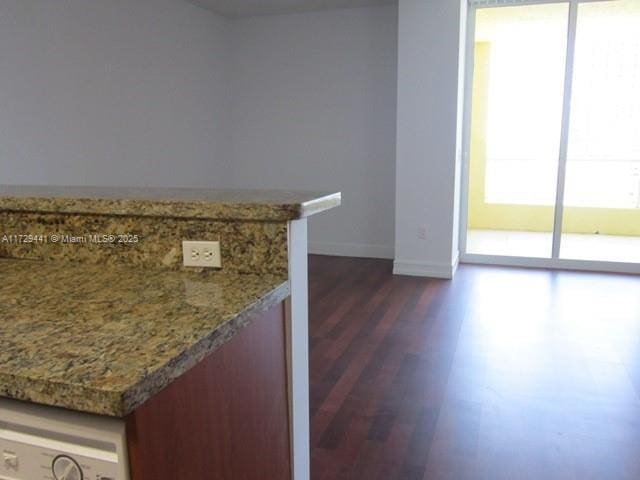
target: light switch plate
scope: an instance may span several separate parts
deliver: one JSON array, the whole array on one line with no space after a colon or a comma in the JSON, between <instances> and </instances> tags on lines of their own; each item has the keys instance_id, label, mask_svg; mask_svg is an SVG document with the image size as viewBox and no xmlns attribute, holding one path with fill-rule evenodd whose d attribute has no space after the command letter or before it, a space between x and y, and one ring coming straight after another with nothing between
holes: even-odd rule
<instances>
[{"instance_id":1,"label":"light switch plate","mask_svg":"<svg viewBox=\"0 0 640 480\"><path fill-rule=\"evenodd\" d=\"M221 268L222 266L219 241L182 241L183 253L183 263L185 267L216 268Z\"/></svg>"}]
</instances>

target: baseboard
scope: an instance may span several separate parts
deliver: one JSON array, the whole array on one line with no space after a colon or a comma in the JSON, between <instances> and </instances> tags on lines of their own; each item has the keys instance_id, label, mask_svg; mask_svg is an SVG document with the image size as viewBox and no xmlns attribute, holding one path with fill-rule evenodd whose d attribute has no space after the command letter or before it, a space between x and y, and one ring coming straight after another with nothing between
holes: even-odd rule
<instances>
[{"instance_id":1,"label":"baseboard","mask_svg":"<svg viewBox=\"0 0 640 480\"><path fill-rule=\"evenodd\" d=\"M365 258L394 259L394 247L390 246L325 242L309 242L309 246L308 250L310 254ZM453 278L459 264L459 255L457 251L451 264L444 264L428 262L397 260L394 261L393 273L397 275L403 275L449 279Z\"/></svg>"},{"instance_id":2,"label":"baseboard","mask_svg":"<svg viewBox=\"0 0 640 480\"><path fill-rule=\"evenodd\" d=\"M396 275L403 275L423 277L448 279L452 279L457 269L459 261L459 257L457 254L451 264L415 261L395 260L393 272Z\"/></svg>"},{"instance_id":3,"label":"baseboard","mask_svg":"<svg viewBox=\"0 0 640 480\"><path fill-rule=\"evenodd\" d=\"M356 244L344 243L322 242L309 242L309 253L313 254L339 256L367 258L394 259L394 247L381 245Z\"/></svg>"}]
</instances>

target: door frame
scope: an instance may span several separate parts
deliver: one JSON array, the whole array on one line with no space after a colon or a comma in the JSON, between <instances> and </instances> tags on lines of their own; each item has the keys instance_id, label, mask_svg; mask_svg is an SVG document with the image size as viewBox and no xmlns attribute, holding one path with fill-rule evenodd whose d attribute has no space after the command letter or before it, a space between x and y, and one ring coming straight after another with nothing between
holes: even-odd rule
<instances>
[{"instance_id":1,"label":"door frame","mask_svg":"<svg viewBox=\"0 0 640 480\"><path fill-rule=\"evenodd\" d=\"M631 263L589 260L561 259L560 254L564 208L564 195L566 183L566 170L570 124L571 106L571 99L573 87L573 73L579 4L603 0L496 0L488 1L486 5L477 5L470 0L467 11L467 26L465 52L465 66L463 118L463 151L461 175L460 221L459 242L461 263L511 266L568 270L577 270L618 273L640 274L640 263ZM553 239L551 256L547 258L497 255L475 254L467 253L467 238L470 156L475 47L476 12L478 9L547 4L568 4L567 51L565 61L565 71L561 135L556 191Z\"/></svg>"}]
</instances>

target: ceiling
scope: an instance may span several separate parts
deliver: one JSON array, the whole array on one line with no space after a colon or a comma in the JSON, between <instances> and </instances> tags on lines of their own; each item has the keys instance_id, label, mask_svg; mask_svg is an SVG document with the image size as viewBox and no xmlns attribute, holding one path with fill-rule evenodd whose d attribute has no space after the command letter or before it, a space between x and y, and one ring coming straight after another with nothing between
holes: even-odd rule
<instances>
[{"instance_id":1,"label":"ceiling","mask_svg":"<svg viewBox=\"0 0 640 480\"><path fill-rule=\"evenodd\" d=\"M397 3L397 0L188 0L191 2L206 8L226 17L235 18L253 16L292 13L308 11L342 8L348 8L392 4Z\"/></svg>"}]
</instances>

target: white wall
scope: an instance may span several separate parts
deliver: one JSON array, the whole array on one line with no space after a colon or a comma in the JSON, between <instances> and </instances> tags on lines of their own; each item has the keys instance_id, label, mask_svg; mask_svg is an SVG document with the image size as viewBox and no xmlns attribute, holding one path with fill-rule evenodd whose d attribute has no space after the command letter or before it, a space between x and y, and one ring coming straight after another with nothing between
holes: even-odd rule
<instances>
[{"instance_id":1,"label":"white wall","mask_svg":"<svg viewBox=\"0 0 640 480\"><path fill-rule=\"evenodd\" d=\"M236 21L233 27L233 114L232 118L234 185L243 187L311 189L343 192L343 207L313 218L310 222L310 248L312 252L393 258L394 229L396 81L397 77L397 6L384 6L253 18Z\"/></svg>"},{"instance_id":2,"label":"white wall","mask_svg":"<svg viewBox=\"0 0 640 480\"><path fill-rule=\"evenodd\" d=\"M451 277L457 264L458 252L457 226L459 222L457 215L461 153L462 124L460 115L462 108L461 90L464 73L460 48L464 41L464 18L466 14L466 0L400 0L399 13L398 113L397 122L396 197L396 256L393 270L397 273L430 276ZM426 239L418 239L418 230L422 225L426 231Z\"/></svg>"},{"instance_id":3,"label":"white wall","mask_svg":"<svg viewBox=\"0 0 640 480\"><path fill-rule=\"evenodd\" d=\"M1 0L0 8L0 184L188 185L197 186L224 184L229 170L228 116L230 109L228 42L229 21L181 0Z\"/></svg>"},{"instance_id":4,"label":"white wall","mask_svg":"<svg viewBox=\"0 0 640 480\"><path fill-rule=\"evenodd\" d=\"M0 11L0 183L28 184L165 185L317 189L344 191L344 206L310 221L311 251L359 256L394 257L396 273L451 276L457 260L457 205L461 151L460 93L462 70L460 21L465 15L465 0L400 0L400 8L388 6L262 17L229 21L182 0L1 0ZM417 239L419 226L426 226L427 240Z\"/></svg>"}]
</instances>

